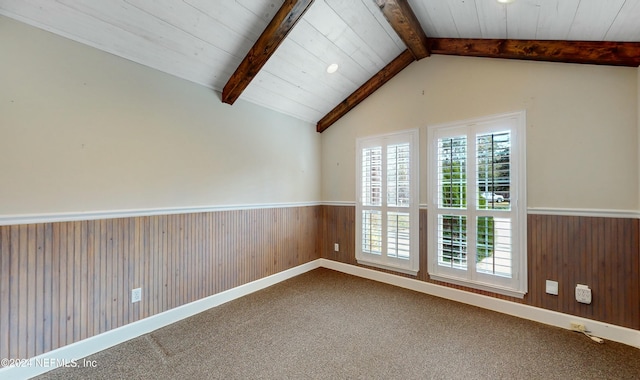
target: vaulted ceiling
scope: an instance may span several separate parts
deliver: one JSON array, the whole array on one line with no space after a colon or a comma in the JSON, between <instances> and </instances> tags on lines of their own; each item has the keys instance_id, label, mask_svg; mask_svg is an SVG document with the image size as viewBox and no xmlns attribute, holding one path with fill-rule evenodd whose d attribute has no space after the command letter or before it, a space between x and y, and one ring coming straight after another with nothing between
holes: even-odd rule
<instances>
[{"instance_id":1,"label":"vaulted ceiling","mask_svg":"<svg viewBox=\"0 0 640 380\"><path fill-rule=\"evenodd\" d=\"M211 88L221 93L221 101L231 104L237 99L243 99L315 124L321 132L413 61L435 54L445 54L632 66L640 66L640 0L515 0L508 5L492 0L175 0L0 0L0 14L7 16L150 67ZM331 63L339 64L337 72L329 75L326 70Z\"/></svg>"}]
</instances>

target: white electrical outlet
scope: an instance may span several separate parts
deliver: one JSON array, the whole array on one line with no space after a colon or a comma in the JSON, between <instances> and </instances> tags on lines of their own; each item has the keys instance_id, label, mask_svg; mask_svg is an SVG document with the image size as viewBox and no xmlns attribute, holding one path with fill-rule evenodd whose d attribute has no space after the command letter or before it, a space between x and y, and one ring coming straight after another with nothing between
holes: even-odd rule
<instances>
[{"instance_id":1,"label":"white electrical outlet","mask_svg":"<svg viewBox=\"0 0 640 380\"><path fill-rule=\"evenodd\" d=\"M141 288L136 288L131 291L131 302L133 303L141 301Z\"/></svg>"},{"instance_id":2,"label":"white electrical outlet","mask_svg":"<svg viewBox=\"0 0 640 380\"><path fill-rule=\"evenodd\" d=\"M576 301L581 302L579 303L590 304L592 301L592 296L591 289L586 285L577 284L576 286L575 293Z\"/></svg>"},{"instance_id":3,"label":"white electrical outlet","mask_svg":"<svg viewBox=\"0 0 640 380\"><path fill-rule=\"evenodd\" d=\"M339 245L340 244L336 243L334 245L334 250L335 252L339 252Z\"/></svg>"},{"instance_id":4,"label":"white electrical outlet","mask_svg":"<svg viewBox=\"0 0 640 380\"><path fill-rule=\"evenodd\" d=\"M546 280L546 293L549 294L554 295L558 295L558 281Z\"/></svg>"}]
</instances>

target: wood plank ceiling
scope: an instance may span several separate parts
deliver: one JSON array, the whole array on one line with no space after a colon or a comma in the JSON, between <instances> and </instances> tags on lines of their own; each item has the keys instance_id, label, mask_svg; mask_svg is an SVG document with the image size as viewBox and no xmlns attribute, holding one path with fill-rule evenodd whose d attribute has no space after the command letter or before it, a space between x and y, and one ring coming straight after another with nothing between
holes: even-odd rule
<instances>
[{"instance_id":1,"label":"wood plank ceiling","mask_svg":"<svg viewBox=\"0 0 640 380\"><path fill-rule=\"evenodd\" d=\"M517 0L507 5L490 0L183 0L0 0L1 14L224 93L221 99L230 104L240 98L318 125L318 132L325 129L413 61L434 54L447 54L635 66L640 64L640 0ZM326 67L335 62L340 66L336 74L327 74Z\"/></svg>"}]
</instances>

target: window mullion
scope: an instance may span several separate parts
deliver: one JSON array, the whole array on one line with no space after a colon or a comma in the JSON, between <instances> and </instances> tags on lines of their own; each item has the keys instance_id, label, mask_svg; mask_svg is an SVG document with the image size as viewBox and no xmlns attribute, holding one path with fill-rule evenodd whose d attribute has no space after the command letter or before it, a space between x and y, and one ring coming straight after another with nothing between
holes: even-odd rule
<instances>
[{"instance_id":1,"label":"window mullion","mask_svg":"<svg viewBox=\"0 0 640 380\"><path fill-rule=\"evenodd\" d=\"M388 214L387 216L388 208L388 193L387 195L388 187L388 180L387 176L388 170L387 144L382 144L382 156L381 161L382 171L381 169L382 177L381 205L382 233L382 246L381 253L385 260L388 256Z\"/></svg>"},{"instance_id":2,"label":"window mullion","mask_svg":"<svg viewBox=\"0 0 640 380\"><path fill-rule=\"evenodd\" d=\"M477 218L478 187L479 185L477 175L477 159L476 155L477 151L475 134L469 133L467 136L467 161L466 159L467 171L467 234L467 276L472 280L476 280L476 268Z\"/></svg>"}]
</instances>

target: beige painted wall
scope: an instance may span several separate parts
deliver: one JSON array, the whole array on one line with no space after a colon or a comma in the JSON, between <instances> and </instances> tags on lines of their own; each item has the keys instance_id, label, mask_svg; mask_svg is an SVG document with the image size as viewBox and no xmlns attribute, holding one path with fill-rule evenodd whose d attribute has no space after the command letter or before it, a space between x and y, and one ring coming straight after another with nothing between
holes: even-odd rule
<instances>
[{"instance_id":1,"label":"beige painted wall","mask_svg":"<svg viewBox=\"0 0 640 380\"><path fill-rule=\"evenodd\" d=\"M17 214L121 210L170 207L305 202L320 200L320 137L315 131L315 126L239 100L233 107L221 103L219 93L0 16L0 216Z\"/></svg>"},{"instance_id":2,"label":"beige painted wall","mask_svg":"<svg viewBox=\"0 0 640 380\"><path fill-rule=\"evenodd\" d=\"M354 202L354 154L356 137L412 128L421 127L421 204L427 204L426 129L429 125L521 110L527 111L527 175L528 207L624 210L638 210L638 70L631 68L442 56L431 57L415 62L322 134L322 150L323 200Z\"/></svg>"}]
</instances>

